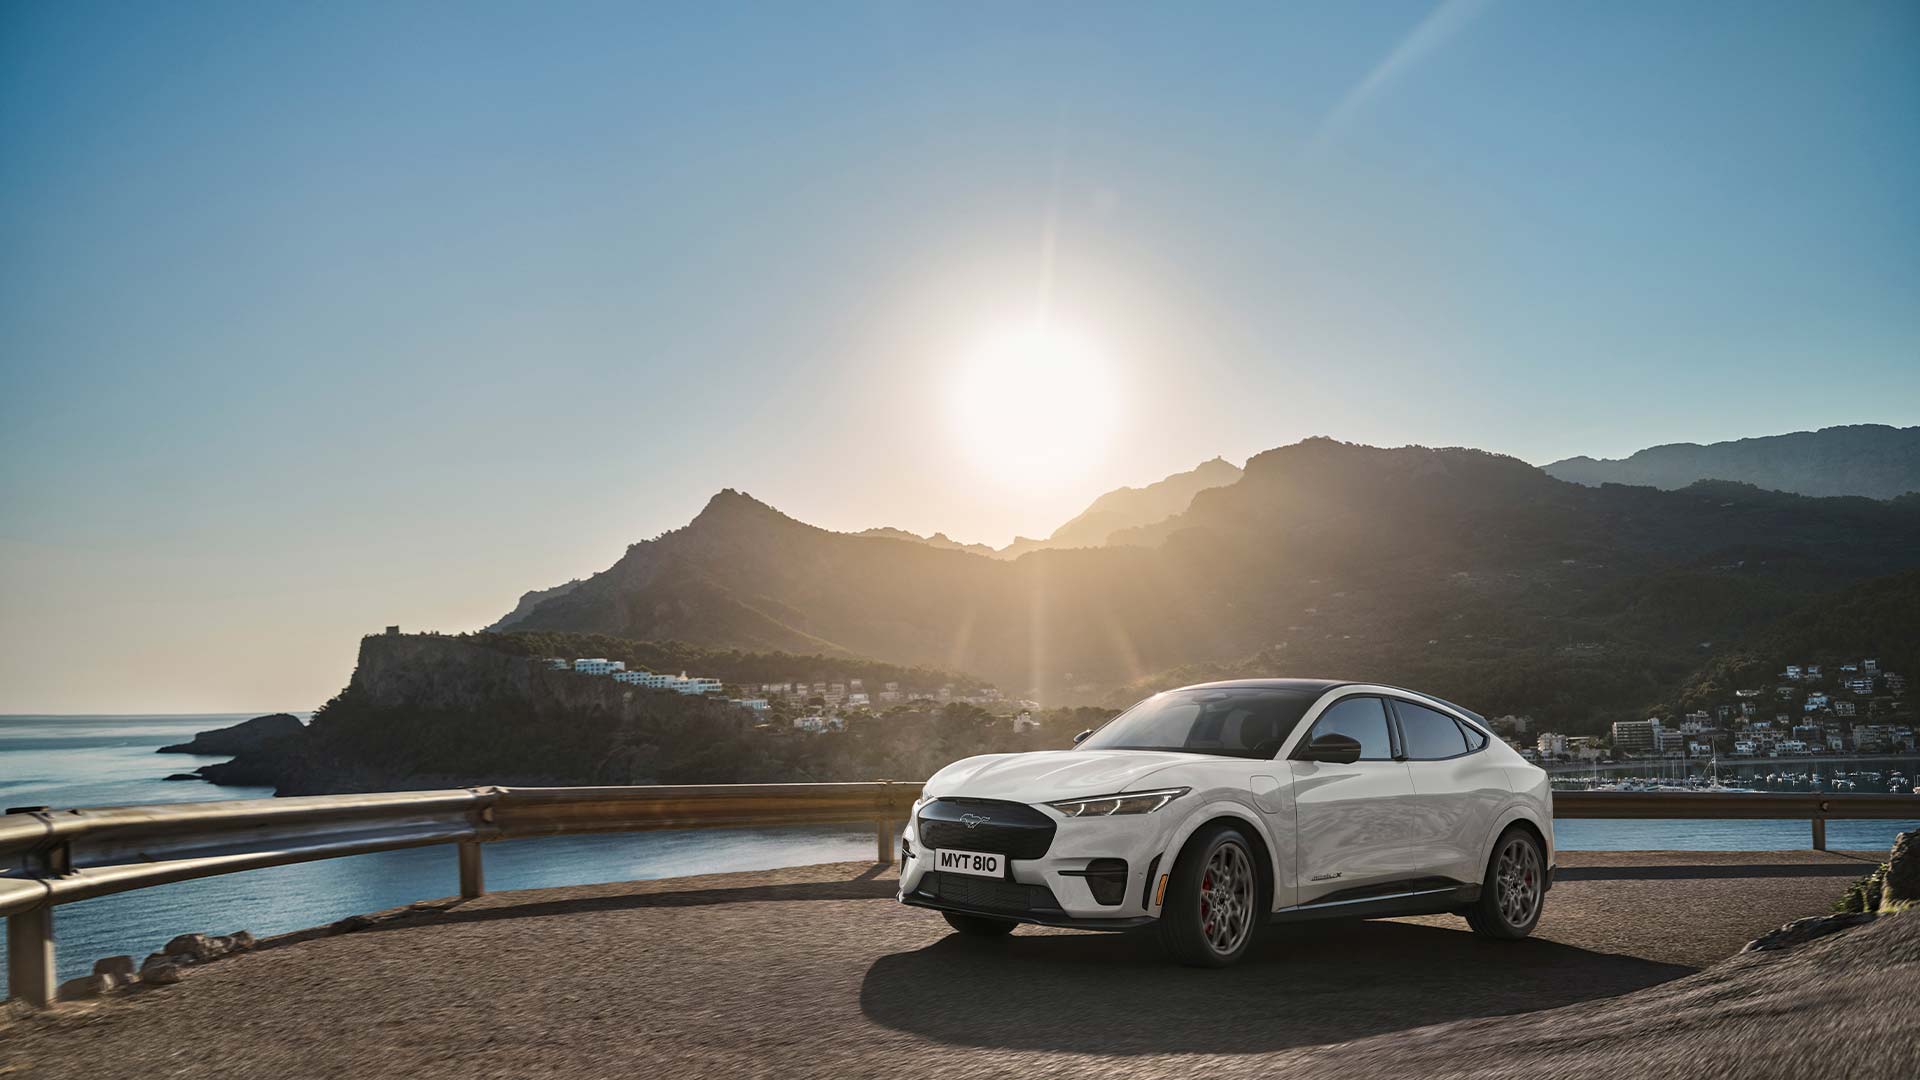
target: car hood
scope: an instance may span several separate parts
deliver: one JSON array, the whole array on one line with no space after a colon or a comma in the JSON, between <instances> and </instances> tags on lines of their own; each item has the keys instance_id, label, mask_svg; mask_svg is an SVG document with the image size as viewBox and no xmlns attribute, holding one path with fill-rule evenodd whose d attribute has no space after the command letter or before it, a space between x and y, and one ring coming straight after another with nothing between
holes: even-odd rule
<instances>
[{"instance_id":1,"label":"car hood","mask_svg":"<svg viewBox=\"0 0 1920 1080\"><path fill-rule=\"evenodd\" d=\"M1112 751L1047 751L979 756L963 759L939 771L925 784L924 793L927 798L958 796L1032 802L1115 793L1137 788L1148 776L1175 765L1218 759L1187 753L1118 750Z\"/></svg>"}]
</instances>

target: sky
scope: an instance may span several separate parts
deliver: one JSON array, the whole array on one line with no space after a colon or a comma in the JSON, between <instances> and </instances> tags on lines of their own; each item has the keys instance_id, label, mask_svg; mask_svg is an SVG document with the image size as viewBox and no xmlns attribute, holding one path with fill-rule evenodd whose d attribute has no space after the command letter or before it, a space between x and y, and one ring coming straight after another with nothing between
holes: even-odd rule
<instances>
[{"instance_id":1,"label":"sky","mask_svg":"<svg viewBox=\"0 0 1920 1080\"><path fill-rule=\"evenodd\" d=\"M314 708L346 683L360 635L383 628L473 630L511 609L519 593L604 569L631 543L686 523L723 486L830 529L886 525L992 543L1049 532L1102 491L1321 434L1374 445L1474 445L1534 462L1863 422L1920 424L1920 8L1910 3L1532 4L1494 0L1362 4L59 4L0 0L0 712L192 712ZM1073 342L1074 364L1027 384L991 343L1042 323Z\"/></svg>"}]
</instances>

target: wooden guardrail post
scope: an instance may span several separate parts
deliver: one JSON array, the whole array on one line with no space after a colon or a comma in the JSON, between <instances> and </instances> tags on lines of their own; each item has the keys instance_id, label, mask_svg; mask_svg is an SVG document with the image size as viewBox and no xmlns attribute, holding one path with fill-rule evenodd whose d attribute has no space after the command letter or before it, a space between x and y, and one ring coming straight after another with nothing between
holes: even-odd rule
<instances>
[{"instance_id":1,"label":"wooden guardrail post","mask_svg":"<svg viewBox=\"0 0 1920 1080\"><path fill-rule=\"evenodd\" d=\"M20 999L36 1007L43 1007L52 1003L55 995L55 950L53 906L50 902L7 917L8 984L10 997Z\"/></svg>"},{"instance_id":2,"label":"wooden guardrail post","mask_svg":"<svg viewBox=\"0 0 1920 1080\"><path fill-rule=\"evenodd\" d=\"M1827 851L1825 812L1829 809L1829 804L1823 800L1818 805L1816 812L1811 819L1812 839L1812 848L1817 851Z\"/></svg>"}]
</instances>

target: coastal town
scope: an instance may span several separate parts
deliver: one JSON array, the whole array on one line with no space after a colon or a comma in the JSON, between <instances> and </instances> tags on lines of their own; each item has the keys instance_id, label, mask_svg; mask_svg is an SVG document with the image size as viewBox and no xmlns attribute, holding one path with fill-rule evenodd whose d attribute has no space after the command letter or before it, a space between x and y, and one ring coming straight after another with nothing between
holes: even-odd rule
<instances>
[{"instance_id":1,"label":"coastal town","mask_svg":"<svg viewBox=\"0 0 1920 1080\"><path fill-rule=\"evenodd\" d=\"M624 684L691 695L715 697L764 717L763 726L782 726L813 734L845 730L848 715L914 703L941 706L957 703L1010 712L1006 720L1017 734L1039 726L1030 713L1040 706L1031 701L1010 701L996 688L957 688L950 683L934 688L904 686L899 681L886 681L869 688L861 677L837 681L808 681L794 679L778 682L728 685L713 677L662 674L628 668L623 661L600 658L544 658L551 669L608 678Z\"/></svg>"},{"instance_id":2,"label":"coastal town","mask_svg":"<svg viewBox=\"0 0 1920 1080\"><path fill-rule=\"evenodd\" d=\"M1746 760L1852 755L1913 754L1920 749L1904 675L1884 669L1875 657L1841 663L1830 671L1819 664L1786 664L1771 684L1734 689L1725 699L1678 715L1613 722L1610 738L1536 730L1528 717L1503 716L1491 721L1497 732L1533 761L1544 765L1601 761Z\"/></svg>"}]
</instances>

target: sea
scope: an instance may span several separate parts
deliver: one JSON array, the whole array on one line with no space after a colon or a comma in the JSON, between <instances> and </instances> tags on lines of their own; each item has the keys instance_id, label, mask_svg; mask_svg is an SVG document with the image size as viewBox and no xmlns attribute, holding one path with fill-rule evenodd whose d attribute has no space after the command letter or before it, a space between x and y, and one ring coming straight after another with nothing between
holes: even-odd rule
<instances>
[{"instance_id":1,"label":"sea","mask_svg":"<svg viewBox=\"0 0 1920 1080\"><path fill-rule=\"evenodd\" d=\"M260 938L457 892L456 858L450 846L354 856L184 882L62 905L55 913L59 978L86 975L97 958L128 953L138 961L179 933L249 931ZM48 806L56 809L272 797L272 790L163 779L223 758L155 753L156 749L258 714L224 715L0 716L0 807ZM490 892L872 859L874 839L870 829L857 826L798 826L778 829L666 831L613 836L565 837L496 842L486 846L486 881ZM1806 821L1628 821L1564 820L1556 823L1556 840L1564 850L1798 850L1810 845ZM1830 821L1827 838L1831 848L1885 850L1902 830L1920 828L1919 821ZM1887 764L1843 766L1920 776L1920 761L1887 759ZM1754 781L1764 786L1769 768L1755 764Z\"/></svg>"}]
</instances>

